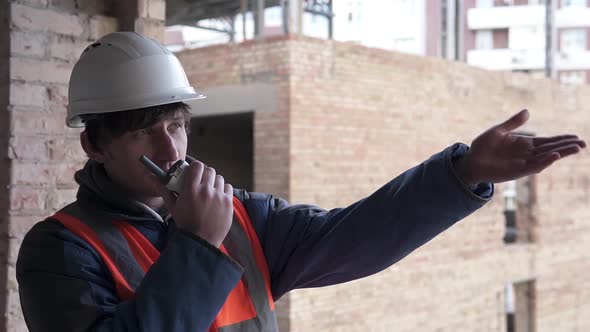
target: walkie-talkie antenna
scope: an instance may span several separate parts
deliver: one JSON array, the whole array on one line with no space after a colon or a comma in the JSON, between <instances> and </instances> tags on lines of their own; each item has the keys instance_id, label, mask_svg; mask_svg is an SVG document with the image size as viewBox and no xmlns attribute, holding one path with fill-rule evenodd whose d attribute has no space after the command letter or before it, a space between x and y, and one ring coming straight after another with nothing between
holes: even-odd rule
<instances>
[{"instance_id":1,"label":"walkie-talkie antenna","mask_svg":"<svg viewBox=\"0 0 590 332\"><path fill-rule=\"evenodd\" d=\"M164 182L168 180L168 177L165 172L148 158L144 155L142 155L139 160L154 174L162 181Z\"/></svg>"}]
</instances>

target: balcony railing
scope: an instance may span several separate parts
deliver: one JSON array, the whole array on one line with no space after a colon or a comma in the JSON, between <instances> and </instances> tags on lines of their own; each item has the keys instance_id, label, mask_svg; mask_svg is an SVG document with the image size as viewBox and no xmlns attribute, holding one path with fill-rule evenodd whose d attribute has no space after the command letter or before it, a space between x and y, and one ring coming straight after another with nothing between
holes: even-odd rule
<instances>
[{"instance_id":1,"label":"balcony railing","mask_svg":"<svg viewBox=\"0 0 590 332\"><path fill-rule=\"evenodd\" d=\"M512 27L537 26L541 26L545 24L545 20L546 10L544 5L528 5L524 6L509 6L485 8L472 8L467 11L467 22L468 28L472 30L487 29L504 29ZM563 8L556 11L555 15L556 25L558 28L579 27L590 27L590 8Z\"/></svg>"},{"instance_id":2,"label":"balcony railing","mask_svg":"<svg viewBox=\"0 0 590 332\"><path fill-rule=\"evenodd\" d=\"M472 50L467 52L467 63L474 66L492 70L542 70L545 66L545 55L543 49L525 50L497 49L491 49L487 50Z\"/></svg>"}]
</instances>

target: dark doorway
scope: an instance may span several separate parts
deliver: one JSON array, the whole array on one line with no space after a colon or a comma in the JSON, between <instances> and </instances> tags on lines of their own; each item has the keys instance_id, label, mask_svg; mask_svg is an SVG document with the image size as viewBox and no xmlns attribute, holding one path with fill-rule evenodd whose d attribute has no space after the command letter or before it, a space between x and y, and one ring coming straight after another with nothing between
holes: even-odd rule
<instances>
[{"instance_id":1,"label":"dark doorway","mask_svg":"<svg viewBox=\"0 0 590 332\"><path fill-rule=\"evenodd\" d=\"M253 112L235 114L195 117L191 118L191 131L188 144L188 154L215 169L217 173L223 175L226 181L236 188L245 189L249 191L253 191Z\"/></svg>"}]
</instances>

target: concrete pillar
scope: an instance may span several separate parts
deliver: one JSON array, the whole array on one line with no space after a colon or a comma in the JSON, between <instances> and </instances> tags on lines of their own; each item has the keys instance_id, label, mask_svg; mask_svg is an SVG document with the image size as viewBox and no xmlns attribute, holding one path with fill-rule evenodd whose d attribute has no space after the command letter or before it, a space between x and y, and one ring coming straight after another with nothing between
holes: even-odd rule
<instances>
[{"instance_id":1,"label":"concrete pillar","mask_svg":"<svg viewBox=\"0 0 590 332\"><path fill-rule=\"evenodd\" d=\"M302 34L303 30L303 25L302 18L304 10L303 5L303 0L289 0L287 8L288 8L287 23L287 30L289 34Z\"/></svg>"},{"instance_id":2,"label":"concrete pillar","mask_svg":"<svg viewBox=\"0 0 590 332\"><path fill-rule=\"evenodd\" d=\"M160 41L164 39L166 7L165 0L131 0L115 2L115 10L120 26L120 30L127 31L134 31L153 38Z\"/></svg>"}]
</instances>

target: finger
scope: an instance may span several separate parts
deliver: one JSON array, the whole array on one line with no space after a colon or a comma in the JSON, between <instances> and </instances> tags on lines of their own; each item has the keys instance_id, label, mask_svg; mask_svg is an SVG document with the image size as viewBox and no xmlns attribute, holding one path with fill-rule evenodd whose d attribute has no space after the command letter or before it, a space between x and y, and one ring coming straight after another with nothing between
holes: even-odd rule
<instances>
[{"instance_id":1,"label":"finger","mask_svg":"<svg viewBox=\"0 0 590 332\"><path fill-rule=\"evenodd\" d=\"M563 158L570 155L575 154L581 151L581 147L579 145L575 144L568 144L570 145L561 146L552 150L551 150L544 154L539 155L534 158L534 160L538 160L543 157L547 156L549 154L553 153L557 153L559 154L561 158Z\"/></svg>"},{"instance_id":2,"label":"finger","mask_svg":"<svg viewBox=\"0 0 590 332\"><path fill-rule=\"evenodd\" d=\"M496 127L506 132L509 132L514 130L521 126L528 120L529 116L529 112L525 109L514 115L510 118Z\"/></svg>"},{"instance_id":3,"label":"finger","mask_svg":"<svg viewBox=\"0 0 590 332\"><path fill-rule=\"evenodd\" d=\"M224 190L225 181L222 175L217 174L215 178L215 183L214 188L219 192L223 192Z\"/></svg>"},{"instance_id":4,"label":"finger","mask_svg":"<svg viewBox=\"0 0 590 332\"><path fill-rule=\"evenodd\" d=\"M534 154L537 154L536 155L545 153L559 149L563 147L568 146L575 145L580 147L581 148L585 146L585 142L581 140L577 139L573 139L572 138L568 139L565 139L549 143L546 143L542 145L538 146L534 149Z\"/></svg>"},{"instance_id":5,"label":"finger","mask_svg":"<svg viewBox=\"0 0 590 332\"><path fill-rule=\"evenodd\" d=\"M534 146L536 146L554 142L562 140L577 139L578 139L578 135L558 135L560 136L546 137L535 137L533 138L533 142Z\"/></svg>"},{"instance_id":6,"label":"finger","mask_svg":"<svg viewBox=\"0 0 590 332\"><path fill-rule=\"evenodd\" d=\"M580 152L581 151L581 147L579 145L575 144L569 144L571 145L564 146L559 148L554 151L560 155L560 159Z\"/></svg>"},{"instance_id":7,"label":"finger","mask_svg":"<svg viewBox=\"0 0 590 332\"><path fill-rule=\"evenodd\" d=\"M196 161L191 163L188 170L184 180L183 188L183 192L189 192L196 193L197 185L201 182L205 166L202 162Z\"/></svg>"},{"instance_id":8,"label":"finger","mask_svg":"<svg viewBox=\"0 0 590 332\"><path fill-rule=\"evenodd\" d=\"M202 185L214 187L216 175L216 172L214 168L210 167L206 167L204 171L203 172L203 176L201 182Z\"/></svg>"},{"instance_id":9,"label":"finger","mask_svg":"<svg viewBox=\"0 0 590 332\"><path fill-rule=\"evenodd\" d=\"M227 183L224 186L224 192L226 195L230 195L233 196L233 186L231 184Z\"/></svg>"},{"instance_id":10,"label":"finger","mask_svg":"<svg viewBox=\"0 0 590 332\"><path fill-rule=\"evenodd\" d=\"M551 153L547 154L546 155L538 159L527 167L527 173L530 174L534 173L537 174L541 172L543 170L548 167L556 161L561 158L560 154L556 152Z\"/></svg>"},{"instance_id":11,"label":"finger","mask_svg":"<svg viewBox=\"0 0 590 332\"><path fill-rule=\"evenodd\" d=\"M164 187L162 187L160 191L161 197L163 198L165 206L166 206L169 211L174 209L174 207L176 203L176 196L171 192Z\"/></svg>"}]
</instances>

